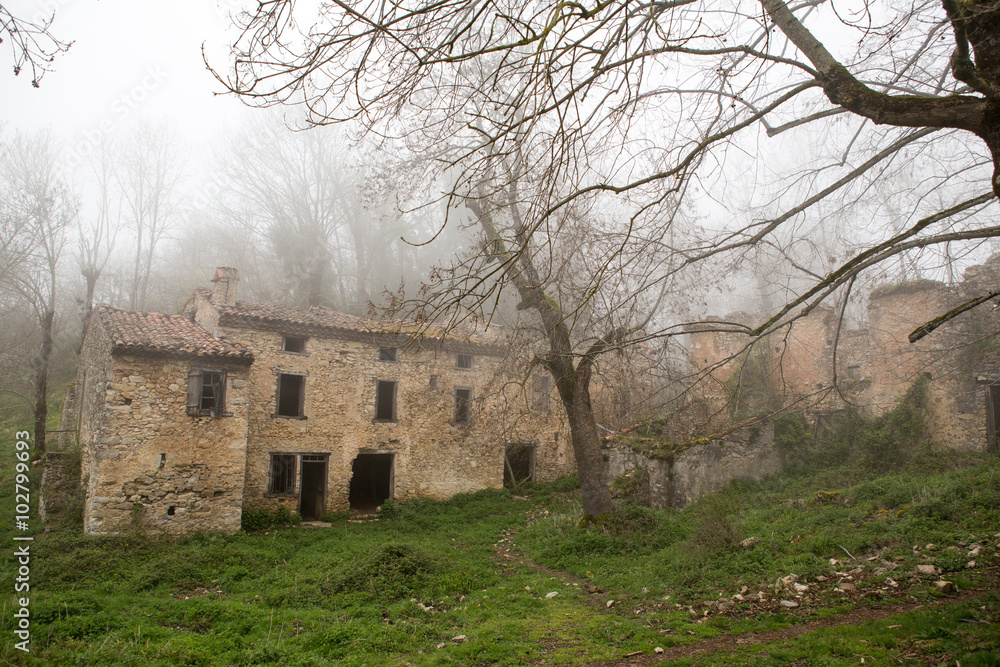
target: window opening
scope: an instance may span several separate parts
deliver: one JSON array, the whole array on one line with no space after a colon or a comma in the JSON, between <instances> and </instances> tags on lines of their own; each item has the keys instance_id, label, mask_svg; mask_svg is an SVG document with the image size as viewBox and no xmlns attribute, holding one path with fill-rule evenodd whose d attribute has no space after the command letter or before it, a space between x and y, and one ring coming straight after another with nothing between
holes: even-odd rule
<instances>
[{"instance_id":1,"label":"window opening","mask_svg":"<svg viewBox=\"0 0 1000 667\"><path fill-rule=\"evenodd\" d=\"M455 388L455 416L454 421L457 423L469 423L471 420L471 408L472 390L467 388Z\"/></svg>"},{"instance_id":2,"label":"window opening","mask_svg":"<svg viewBox=\"0 0 1000 667\"><path fill-rule=\"evenodd\" d=\"M304 417L304 391L305 375L281 373L278 377L277 415L287 417Z\"/></svg>"},{"instance_id":3,"label":"window opening","mask_svg":"<svg viewBox=\"0 0 1000 667\"><path fill-rule=\"evenodd\" d=\"M469 354L456 354L456 367L463 369L471 369L473 366L473 355Z\"/></svg>"},{"instance_id":4,"label":"window opening","mask_svg":"<svg viewBox=\"0 0 1000 667\"><path fill-rule=\"evenodd\" d=\"M167 515L170 516L175 516L176 506L170 505L167 510Z\"/></svg>"},{"instance_id":5,"label":"window opening","mask_svg":"<svg viewBox=\"0 0 1000 667\"><path fill-rule=\"evenodd\" d=\"M158 468L162 469L165 465L166 459L166 455L165 453L161 453L160 455Z\"/></svg>"},{"instance_id":6,"label":"window opening","mask_svg":"<svg viewBox=\"0 0 1000 667\"><path fill-rule=\"evenodd\" d=\"M379 361L395 362L398 361L398 348L384 347L379 349Z\"/></svg>"},{"instance_id":7,"label":"window opening","mask_svg":"<svg viewBox=\"0 0 1000 667\"><path fill-rule=\"evenodd\" d=\"M375 421L396 421L396 394L397 382L393 381L377 380L376 392Z\"/></svg>"},{"instance_id":8,"label":"window opening","mask_svg":"<svg viewBox=\"0 0 1000 667\"><path fill-rule=\"evenodd\" d=\"M438 379L438 375L431 375L429 381L429 389L433 391L437 389Z\"/></svg>"},{"instance_id":9,"label":"window opening","mask_svg":"<svg viewBox=\"0 0 1000 667\"><path fill-rule=\"evenodd\" d=\"M222 371L215 371L197 368L189 370L187 394L187 414L191 416L205 416L220 417L224 416L226 372Z\"/></svg>"},{"instance_id":10,"label":"window opening","mask_svg":"<svg viewBox=\"0 0 1000 667\"><path fill-rule=\"evenodd\" d=\"M284 336L283 341L283 351L293 353L304 353L307 339L306 337L296 336Z\"/></svg>"},{"instance_id":11,"label":"window opening","mask_svg":"<svg viewBox=\"0 0 1000 667\"><path fill-rule=\"evenodd\" d=\"M859 379L861 374L860 371L861 368L860 365L849 365L847 368L846 375L848 379Z\"/></svg>"},{"instance_id":12,"label":"window opening","mask_svg":"<svg viewBox=\"0 0 1000 667\"><path fill-rule=\"evenodd\" d=\"M268 492L272 494L293 494L296 468L296 455L292 454L271 454L271 460Z\"/></svg>"}]
</instances>

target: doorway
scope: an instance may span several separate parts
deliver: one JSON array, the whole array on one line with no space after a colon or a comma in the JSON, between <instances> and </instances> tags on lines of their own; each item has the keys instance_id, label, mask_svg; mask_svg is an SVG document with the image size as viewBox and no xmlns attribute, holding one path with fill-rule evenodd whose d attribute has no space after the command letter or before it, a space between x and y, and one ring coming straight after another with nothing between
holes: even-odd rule
<instances>
[{"instance_id":1,"label":"doorway","mask_svg":"<svg viewBox=\"0 0 1000 667\"><path fill-rule=\"evenodd\" d=\"M393 474L394 453L365 452L359 453L352 466L352 476L349 493L349 503L351 510L366 512L373 512L386 500L393 497L394 473Z\"/></svg>"},{"instance_id":2,"label":"doorway","mask_svg":"<svg viewBox=\"0 0 1000 667\"><path fill-rule=\"evenodd\" d=\"M504 486L510 488L516 488L521 484L527 481L533 481L534 474L536 445L532 444L510 444L506 446L505 455Z\"/></svg>"},{"instance_id":3,"label":"doorway","mask_svg":"<svg viewBox=\"0 0 1000 667\"><path fill-rule=\"evenodd\" d=\"M309 521L318 519L325 511L327 471L328 455L305 455L301 456L300 499L299 511L303 520Z\"/></svg>"}]
</instances>

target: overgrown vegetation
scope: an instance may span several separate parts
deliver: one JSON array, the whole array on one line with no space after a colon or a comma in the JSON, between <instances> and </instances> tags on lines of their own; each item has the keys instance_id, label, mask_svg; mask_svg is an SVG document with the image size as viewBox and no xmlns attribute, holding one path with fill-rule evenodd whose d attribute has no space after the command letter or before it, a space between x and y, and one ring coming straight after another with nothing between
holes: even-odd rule
<instances>
[{"instance_id":1,"label":"overgrown vegetation","mask_svg":"<svg viewBox=\"0 0 1000 667\"><path fill-rule=\"evenodd\" d=\"M250 532L276 527L290 527L299 525L301 521L301 516L283 505L274 510L265 509L249 510L243 510L241 525L243 530Z\"/></svg>"},{"instance_id":2,"label":"overgrown vegetation","mask_svg":"<svg viewBox=\"0 0 1000 667\"><path fill-rule=\"evenodd\" d=\"M331 513L331 528L284 527L275 517L248 513L245 522L259 521L251 532L163 539L138 533L104 537L83 536L78 528L35 534L31 563L33 651L25 656L5 644L3 659L14 664L231 665L473 665L583 664L735 632L777 630L860 606L877 606L914 599L933 603L940 595L931 578L914 575L917 564L933 565L958 588L995 588L1000 519L1000 460L988 455L920 454L887 474L853 461L758 482L734 484L681 510L657 511L624 502L597 525L583 528L576 479L520 486L517 495L504 488L459 495L448 501L419 500L393 504L394 519L359 523ZM1000 648L1000 597L993 594L954 606L925 608L863 625L813 632L772 645L745 647L724 657L727 665L782 665L824 657L825 664L857 664L859 654L878 664L905 661L980 664ZM11 450L4 446L0 459L7 481L0 497L8 516L12 515ZM537 571L497 551L523 554L552 571ZM806 593L775 586L793 573ZM0 565L11 573L16 564L8 552ZM778 603L791 599L801 606L790 612ZM837 592L848 580L857 587L852 592ZM9 523L2 528L9 543L13 532Z\"/></svg>"},{"instance_id":3,"label":"overgrown vegetation","mask_svg":"<svg viewBox=\"0 0 1000 667\"><path fill-rule=\"evenodd\" d=\"M895 469L917 456L931 451L925 435L925 413L927 405L927 379L921 377L907 391L894 409L878 417L868 417L849 411L838 417L821 432L809 426L803 416L795 413L778 414L774 420L775 445L783 454L788 472L797 473L815 472L817 469L857 462L869 470L877 472Z\"/></svg>"}]
</instances>

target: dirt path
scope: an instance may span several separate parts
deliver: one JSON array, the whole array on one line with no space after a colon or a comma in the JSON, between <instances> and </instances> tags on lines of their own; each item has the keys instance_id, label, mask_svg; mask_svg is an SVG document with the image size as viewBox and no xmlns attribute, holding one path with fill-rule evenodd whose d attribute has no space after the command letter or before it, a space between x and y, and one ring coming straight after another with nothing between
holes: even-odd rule
<instances>
[{"instance_id":1,"label":"dirt path","mask_svg":"<svg viewBox=\"0 0 1000 667\"><path fill-rule=\"evenodd\" d=\"M929 603L912 600L876 607L862 607L834 616L809 621L782 629L767 632L753 631L735 634L728 634L670 647L660 654L646 653L625 656L609 661L589 663L590 667L641 667L686 658L707 656L722 651L730 651L746 646L775 643L795 638L822 629L843 626L856 625L904 614L929 607L958 604L978 597L995 589L991 587L970 588ZM587 594L584 599L587 603L602 611L617 612L606 608L608 595L603 589L568 573L546 568L535 563L512 548L512 539L517 531L507 531L494 546L498 566L505 570L519 566L578 585ZM996 571L990 571L988 575L991 582L995 583L998 579Z\"/></svg>"}]
</instances>

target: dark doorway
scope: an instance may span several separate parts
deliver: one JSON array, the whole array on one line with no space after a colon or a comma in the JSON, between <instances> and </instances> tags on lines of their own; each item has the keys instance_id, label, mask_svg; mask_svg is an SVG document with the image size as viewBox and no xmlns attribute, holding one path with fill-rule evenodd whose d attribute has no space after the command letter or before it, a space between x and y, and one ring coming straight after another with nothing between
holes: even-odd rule
<instances>
[{"instance_id":1,"label":"dark doorway","mask_svg":"<svg viewBox=\"0 0 1000 667\"><path fill-rule=\"evenodd\" d=\"M301 455L300 503L300 514L303 520L317 520L325 511L325 505L327 470L327 455Z\"/></svg>"},{"instance_id":2,"label":"dark doorway","mask_svg":"<svg viewBox=\"0 0 1000 667\"><path fill-rule=\"evenodd\" d=\"M511 444L506 447L505 456L504 487L515 488L524 482L533 480L536 447L532 444Z\"/></svg>"},{"instance_id":3,"label":"dark doorway","mask_svg":"<svg viewBox=\"0 0 1000 667\"><path fill-rule=\"evenodd\" d=\"M1000 450L1000 384L995 384L986 386L987 435L987 451L994 452Z\"/></svg>"},{"instance_id":4,"label":"dark doorway","mask_svg":"<svg viewBox=\"0 0 1000 667\"><path fill-rule=\"evenodd\" d=\"M350 509L372 512L386 500L392 497L393 477L393 453L360 453L355 460L352 467L353 474L350 485L349 499Z\"/></svg>"}]
</instances>

